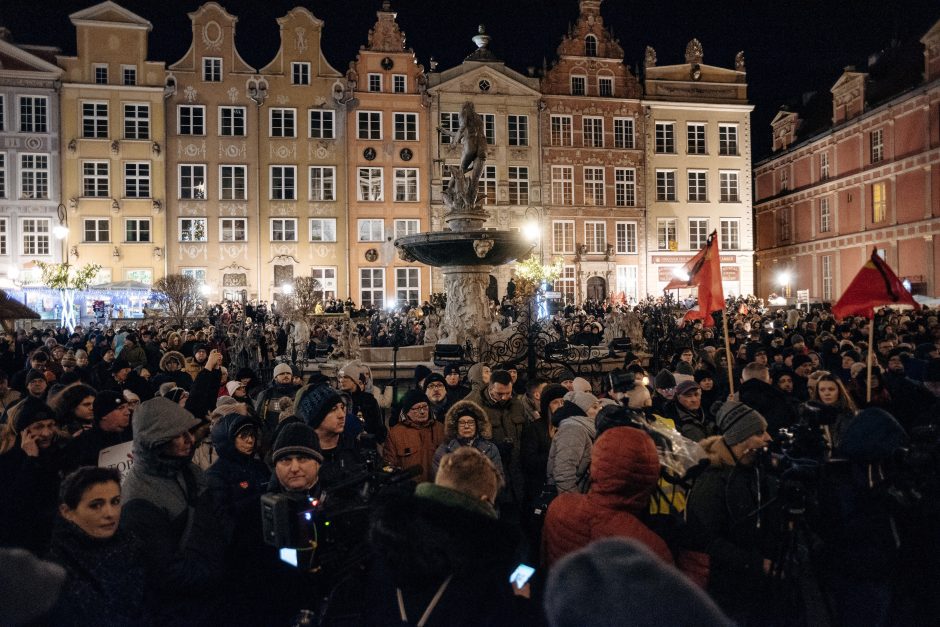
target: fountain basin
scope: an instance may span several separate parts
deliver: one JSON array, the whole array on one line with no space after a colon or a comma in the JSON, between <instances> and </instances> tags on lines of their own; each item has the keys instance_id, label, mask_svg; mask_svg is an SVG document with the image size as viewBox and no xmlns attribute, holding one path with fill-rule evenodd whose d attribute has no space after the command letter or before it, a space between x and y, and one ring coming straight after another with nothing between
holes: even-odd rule
<instances>
[{"instance_id":1,"label":"fountain basin","mask_svg":"<svg viewBox=\"0 0 940 627\"><path fill-rule=\"evenodd\" d=\"M424 233L398 238L394 243L402 258L414 260L434 267L457 266L496 266L512 262L527 255L535 246L520 234L512 231L474 230L472 231L447 231Z\"/></svg>"}]
</instances>

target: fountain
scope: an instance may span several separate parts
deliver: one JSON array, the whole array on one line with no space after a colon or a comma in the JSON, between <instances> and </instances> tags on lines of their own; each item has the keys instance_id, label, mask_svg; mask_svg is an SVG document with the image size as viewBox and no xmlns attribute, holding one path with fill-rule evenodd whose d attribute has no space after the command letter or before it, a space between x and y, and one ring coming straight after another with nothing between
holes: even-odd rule
<instances>
[{"instance_id":1,"label":"fountain","mask_svg":"<svg viewBox=\"0 0 940 627\"><path fill-rule=\"evenodd\" d=\"M488 216L478 189L478 183L484 170L487 146L483 118L475 112L472 102L464 103L459 115L459 127L457 131L437 129L462 145L461 164L448 166L450 177L443 191L445 231L427 232L399 238L394 243L402 259L409 262L417 261L443 270L447 304L439 330L439 344L464 344L468 341L475 345L492 331L493 313L486 294L491 268L509 263L526 255L535 247L518 232L483 230L482 226Z\"/></svg>"}]
</instances>

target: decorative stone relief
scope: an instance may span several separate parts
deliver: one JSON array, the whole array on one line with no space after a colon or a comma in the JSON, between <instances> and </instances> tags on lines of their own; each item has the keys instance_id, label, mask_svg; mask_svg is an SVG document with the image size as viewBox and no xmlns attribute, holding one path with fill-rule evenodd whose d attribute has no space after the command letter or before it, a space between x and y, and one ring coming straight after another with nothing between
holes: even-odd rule
<instances>
[{"instance_id":1,"label":"decorative stone relief","mask_svg":"<svg viewBox=\"0 0 940 627\"><path fill-rule=\"evenodd\" d=\"M742 72L746 71L745 64L745 59L743 51L739 51L735 57L735 69Z\"/></svg>"},{"instance_id":2,"label":"decorative stone relief","mask_svg":"<svg viewBox=\"0 0 940 627\"><path fill-rule=\"evenodd\" d=\"M182 144L178 144L178 157L180 158L184 157L189 158L202 157L206 157L206 143L204 139L199 144L193 143L184 145Z\"/></svg>"},{"instance_id":3,"label":"decorative stone relief","mask_svg":"<svg viewBox=\"0 0 940 627\"><path fill-rule=\"evenodd\" d=\"M206 23L202 30L202 39L206 48L210 50L216 50L221 47L224 33L223 29L219 23L213 20Z\"/></svg>"},{"instance_id":4,"label":"decorative stone relief","mask_svg":"<svg viewBox=\"0 0 940 627\"><path fill-rule=\"evenodd\" d=\"M248 287L247 275L243 273L229 273L223 274L222 283L223 287Z\"/></svg>"},{"instance_id":5,"label":"decorative stone relief","mask_svg":"<svg viewBox=\"0 0 940 627\"><path fill-rule=\"evenodd\" d=\"M297 245L295 244L279 243L281 244L272 244L271 249L272 255L297 256Z\"/></svg>"},{"instance_id":6,"label":"decorative stone relief","mask_svg":"<svg viewBox=\"0 0 940 627\"><path fill-rule=\"evenodd\" d=\"M284 94L278 94L275 99L277 104L282 105L284 105L289 104L290 100L289 96L288 96Z\"/></svg>"},{"instance_id":7,"label":"decorative stone relief","mask_svg":"<svg viewBox=\"0 0 940 627\"><path fill-rule=\"evenodd\" d=\"M238 143L226 144L220 143L218 147L218 156L221 158L245 158L247 155L247 144L243 140L239 145Z\"/></svg>"},{"instance_id":8,"label":"decorative stone relief","mask_svg":"<svg viewBox=\"0 0 940 627\"><path fill-rule=\"evenodd\" d=\"M237 88L233 86L228 90L227 94L231 103L236 103L238 98L239 92Z\"/></svg>"},{"instance_id":9,"label":"decorative stone relief","mask_svg":"<svg viewBox=\"0 0 940 627\"><path fill-rule=\"evenodd\" d=\"M24 142L26 149L31 150L40 150L43 144L42 139L37 137L27 137Z\"/></svg>"},{"instance_id":10,"label":"decorative stone relief","mask_svg":"<svg viewBox=\"0 0 940 627\"><path fill-rule=\"evenodd\" d=\"M657 57L655 49L651 46L647 46L645 50L645 54L644 67L646 68L655 67L657 63Z\"/></svg>"},{"instance_id":11,"label":"decorative stone relief","mask_svg":"<svg viewBox=\"0 0 940 627\"><path fill-rule=\"evenodd\" d=\"M190 85L185 88L183 93L185 98L188 103L194 103L198 95L197 89Z\"/></svg>"},{"instance_id":12,"label":"decorative stone relief","mask_svg":"<svg viewBox=\"0 0 940 627\"><path fill-rule=\"evenodd\" d=\"M201 256L203 259L207 259L207 247L205 244L193 243L188 244L182 242L179 246L179 253L181 257L185 257L189 259L195 259Z\"/></svg>"},{"instance_id":13,"label":"decorative stone relief","mask_svg":"<svg viewBox=\"0 0 940 627\"><path fill-rule=\"evenodd\" d=\"M270 142L269 145L270 157L280 159L296 159L297 155L296 142L292 142L289 144L284 144L276 145Z\"/></svg>"},{"instance_id":14,"label":"decorative stone relief","mask_svg":"<svg viewBox=\"0 0 940 627\"><path fill-rule=\"evenodd\" d=\"M689 64L701 64L703 59L703 49L702 45L697 38L693 38L687 45L685 52L685 61Z\"/></svg>"},{"instance_id":15,"label":"decorative stone relief","mask_svg":"<svg viewBox=\"0 0 940 627\"><path fill-rule=\"evenodd\" d=\"M368 43L364 48L371 51L392 52L400 52L405 50L406 40L405 34L401 31L395 19L396 14L391 12L389 4L385 3L382 11L378 13L378 20L373 28L368 33Z\"/></svg>"},{"instance_id":16,"label":"decorative stone relief","mask_svg":"<svg viewBox=\"0 0 940 627\"><path fill-rule=\"evenodd\" d=\"M247 258L247 254L248 248L247 244L241 243L231 243L229 244L224 244L220 245L220 256L222 259L229 258L235 258L242 257Z\"/></svg>"},{"instance_id":17,"label":"decorative stone relief","mask_svg":"<svg viewBox=\"0 0 940 627\"><path fill-rule=\"evenodd\" d=\"M294 30L295 38L294 40L295 46L298 52L303 53L307 50L308 46L306 34L306 29L302 27L296 27Z\"/></svg>"}]
</instances>

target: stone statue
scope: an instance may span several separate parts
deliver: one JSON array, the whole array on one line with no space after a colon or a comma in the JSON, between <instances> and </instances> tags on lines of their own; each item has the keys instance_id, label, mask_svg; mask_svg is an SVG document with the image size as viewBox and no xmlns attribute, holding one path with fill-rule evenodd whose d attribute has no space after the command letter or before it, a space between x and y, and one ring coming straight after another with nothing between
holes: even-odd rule
<instances>
[{"instance_id":1,"label":"stone statue","mask_svg":"<svg viewBox=\"0 0 940 627\"><path fill-rule=\"evenodd\" d=\"M657 63L657 57L655 49L651 46L647 46L645 50L645 56L644 67L647 68L651 67L655 67Z\"/></svg>"},{"instance_id":2,"label":"stone statue","mask_svg":"<svg viewBox=\"0 0 940 627\"><path fill-rule=\"evenodd\" d=\"M445 193L445 203L452 211L467 208L474 208L477 203L477 193L478 183L484 171L487 147L485 125L482 116L476 113L472 102L466 101L458 115L459 127L457 131L437 127L441 133L450 137L453 143L462 145L461 163L459 170L451 169L452 176ZM463 176L466 172L470 173L469 180ZM458 176L463 180L456 180Z\"/></svg>"},{"instance_id":3,"label":"stone statue","mask_svg":"<svg viewBox=\"0 0 940 627\"><path fill-rule=\"evenodd\" d=\"M745 64L745 59L743 51L739 51L735 57L735 69L742 72L746 71Z\"/></svg>"},{"instance_id":4,"label":"stone statue","mask_svg":"<svg viewBox=\"0 0 940 627\"><path fill-rule=\"evenodd\" d=\"M701 64L703 59L703 46L697 38L693 38L687 45L685 53L685 59L687 64Z\"/></svg>"},{"instance_id":5,"label":"stone statue","mask_svg":"<svg viewBox=\"0 0 940 627\"><path fill-rule=\"evenodd\" d=\"M358 360L361 355L359 334L357 325L351 322L347 323L347 356L350 359Z\"/></svg>"},{"instance_id":6,"label":"stone statue","mask_svg":"<svg viewBox=\"0 0 940 627\"><path fill-rule=\"evenodd\" d=\"M356 65L354 61L350 61L348 69L345 76L346 79L347 89L350 95L356 90L358 83L358 74L355 69Z\"/></svg>"},{"instance_id":7,"label":"stone statue","mask_svg":"<svg viewBox=\"0 0 940 627\"><path fill-rule=\"evenodd\" d=\"M432 345L437 343L439 339L439 331L440 317L435 312L431 312L426 318L426 326L423 344L428 345Z\"/></svg>"}]
</instances>

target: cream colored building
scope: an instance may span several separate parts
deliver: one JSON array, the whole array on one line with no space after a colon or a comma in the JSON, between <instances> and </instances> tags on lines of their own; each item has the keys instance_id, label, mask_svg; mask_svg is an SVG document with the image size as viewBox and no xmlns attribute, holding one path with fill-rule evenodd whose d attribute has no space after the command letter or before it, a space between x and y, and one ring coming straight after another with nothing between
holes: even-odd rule
<instances>
[{"instance_id":1,"label":"cream colored building","mask_svg":"<svg viewBox=\"0 0 940 627\"><path fill-rule=\"evenodd\" d=\"M459 66L429 74L429 92L431 96L430 117L436 127L457 129L457 114L465 101L472 101L477 113L483 117L489 145L484 174L480 181L480 190L484 197L484 205L490 215L483 228L498 230L522 230L526 223L545 215L543 207L539 129L541 125L539 78L525 76L506 66L489 48L490 37L482 32L472 38L477 47ZM431 231L440 231L443 227L442 185L447 181L443 176L443 166L459 164L461 149L440 133L433 133L431 147ZM510 264L493 269L488 295L495 300L504 295L514 267ZM442 291L443 279L436 270L431 291Z\"/></svg>"},{"instance_id":2,"label":"cream colored building","mask_svg":"<svg viewBox=\"0 0 940 627\"><path fill-rule=\"evenodd\" d=\"M646 282L648 292L658 296L680 267L701 248L712 231L718 232L721 255L722 279L725 296L753 294L753 239L750 128L749 116L753 108L747 101L747 87L743 53L738 54L731 69L703 64L702 45L694 38L686 48L684 64L658 66L654 49L647 47L644 76L646 124L647 251Z\"/></svg>"},{"instance_id":3,"label":"cream colored building","mask_svg":"<svg viewBox=\"0 0 940 627\"><path fill-rule=\"evenodd\" d=\"M96 282L132 280L150 284L166 273L166 202L164 177L166 154L163 98L164 63L147 60L151 22L109 1L72 14L70 18L77 31L77 55L56 57L63 71L60 95L61 131L62 199L67 208L69 234L67 240L69 262L79 265L94 263L102 267Z\"/></svg>"}]
</instances>

